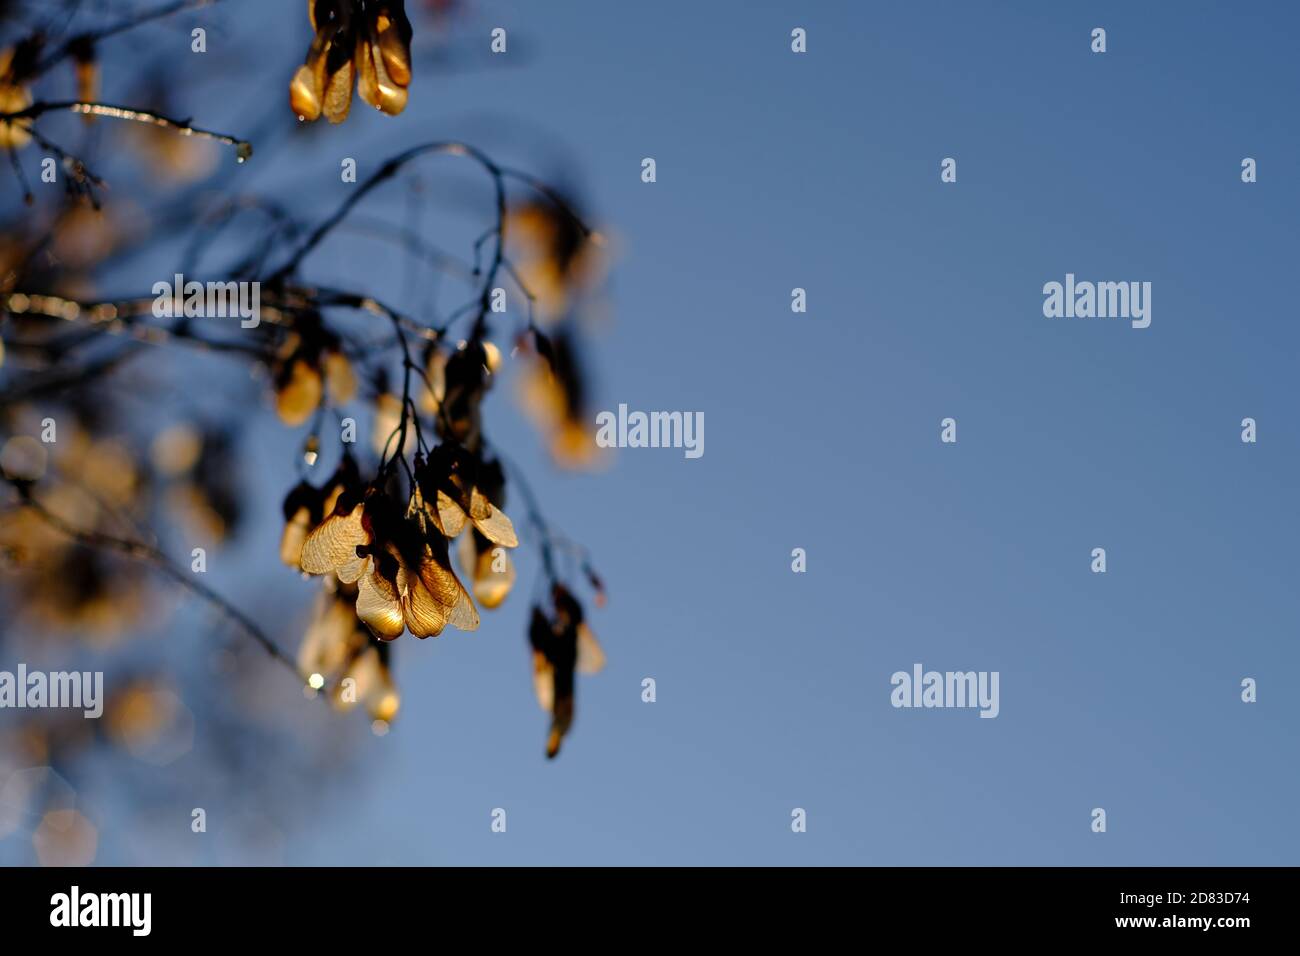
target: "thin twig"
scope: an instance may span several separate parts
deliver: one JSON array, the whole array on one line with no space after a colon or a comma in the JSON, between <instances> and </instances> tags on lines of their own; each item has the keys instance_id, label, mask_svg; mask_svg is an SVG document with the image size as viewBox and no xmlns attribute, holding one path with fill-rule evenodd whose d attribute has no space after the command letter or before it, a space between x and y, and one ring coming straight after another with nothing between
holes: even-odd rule
<instances>
[{"instance_id":1,"label":"thin twig","mask_svg":"<svg viewBox=\"0 0 1300 956\"><path fill-rule=\"evenodd\" d=\"M187 120L169 118L157 112L112 104L75 100L53 102L39 101L20 111L0 113L0 123L14 123L27 119L33 120L49 112L68 111L78 114L100 116L157 126L175 131L178 135L208 139L235 148L237 162L242 163L251 158L253 149L251 143L226 134L195 127Z\"/></svg>"}]
</instances>

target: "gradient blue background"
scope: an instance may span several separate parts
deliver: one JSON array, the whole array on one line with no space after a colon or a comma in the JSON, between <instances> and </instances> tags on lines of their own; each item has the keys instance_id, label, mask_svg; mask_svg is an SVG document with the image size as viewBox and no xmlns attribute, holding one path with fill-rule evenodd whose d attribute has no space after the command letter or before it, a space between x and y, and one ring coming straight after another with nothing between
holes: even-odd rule
<instances>
[{"instance_id":1,"label":"gradient blue background","mask_svg":"<svg viewBox=\"0 0 1300 956\"><path fill-rule=\"evenodd\" d=\"M1293 372L1300 346L1295 314L1297 11L1289 3L565 3L478 4L474 41L505 25L522 63L419 78L402 118L361 116L302 145L292 164L249 165L250 184L319 198L321 216L342 196L338 156L372 164L414 142L455 135L500 144L514 128L544 129L574 162L569 171L619 250L609 288L615 321L590 356L598 373L597 407L704 411L706 455L695 461L669 450L621 450L603 475L555 473L505 395L492 399L490 428L530 471L549 517L594 553L612 598L592 619L610 657L605 673L580 680L577 725L557 763L543 760L545 720L531 697L524 631L535 556L522 556L521 591L479 631L396 648L404 712L388 737L368 741L360 764L321 775L325 806L298 820L292 807L266 808L286 829L285 863L369 864L1296 864L1297 508L1300 441ZM892 709L889 675L912 667L1001 672L1001 715ZM1041 286L1070 272L1082 279L1151 281L1153 324L1043 318ZM271 576L279 501L264 501L265 521L236 550ZM313 260L308 275L385 270L339 246ZM283 431L271 426L259 440L268 467L292 481ZM307 43L298 2L258 26ZM113 840L108 806L99 862L149 862ZM263 601L307 600L313 586L278 577ZM958 419L958 445L939 443L939 421ZM791 27L808 29L808 54L789 52ZM1109 573L1089 573L1091 548L1107 548ZM940 183L940 159L958 159L958 184ZM809 313L791 314L790 289L807 288ZM1240 183L1242 157L1258 159L1259 183ZM1239 421L1258 420L1259 444L1241 444ZM1109 52L1089 52L1092 27L1107 28ZM643 156L657 159L658 183L639 182ZM790 573L793 547L808 549L808 573ZM508 810L508 833L489 832L492 808ZM1260 702L1242 704L1239 684L1256 677ZM1091 808L1107 809L1108 833L1090 832ZM791 808L807 809L808 833L791 833ZM522 145L515 164L553 173ZM641 703L640 681L657 680L658 703Z\"/></svg>"}]
</instances>

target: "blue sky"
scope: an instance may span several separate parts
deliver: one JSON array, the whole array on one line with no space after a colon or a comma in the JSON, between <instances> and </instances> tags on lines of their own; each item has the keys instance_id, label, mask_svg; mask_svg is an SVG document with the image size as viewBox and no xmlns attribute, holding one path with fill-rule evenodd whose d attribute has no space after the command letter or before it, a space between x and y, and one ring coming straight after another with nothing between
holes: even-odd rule
<instances>
[{"instance_id":1,"label":"blue sky","mask_svg":"<svg viewBox=\"0 0 1300 956\"><path fill-rule=\"evenodd\" d=\"M525 641L526 585L477 633L397 646L402 718L351 766L321 774L327 805L308 821L285 818L285 862L352 864L1295 864L1297 607L1293 478L1300 463L1293 366L1300 349L1291 279L1297 217L1295 8L1279 3L1240 7L1204 3L612 4L570 0L555 4L480 3L465 43L505 25L523 63L418 77L402 117L358 116L249 171L251 184L329 209L341 196L339 156L370 164L422 140L464 135L543 175L570 174L619 249L608 288L614 321L593 349L598 407L704 412L707 453L623 449L603 474L555 473L505 393L491 399L491 429L531 473L549 517L592 551L611 591L609 606L591 615L610 659L604 674L579 680L577 724L558 762L543 759L545 719L531 698ZM891 708L889 676L918 662L935 669L1000 671L1001 715ZM1151 281L1153 324L1044 318L1041 287L1070 271L1081 279ZM235 550L261 566L227 579L274 604L312 589L271 569L277 500ZM312 261L307 274L382 277L393 263L340 243ZM283 431L272 425L253 439L258 454L292 481ZM266 21L306 44L297 4ZM108 840L100 862L142 862ZM939 421L957 419L958 444L940 444ZM1258 679L1259 703L1240 702L1241 678ZM789 52L794 26L808 29L808 54ZM1089 573L1092 548L1107 548L1108 573ZM958 183L939 182L942 158L958 159ZM1107 809L1108 833L1089 832L1091 808ZM1258 420L1258 444L1239 441L1244 416ZM1090 53L1089 32L1105 27L1109 52ZM1259 183L1239 181L1245 156L1259 161ZM789 311L794 286L808 290L808 313ZM790 572L793 547L807 549L808 573ZM507 809L507 834L489 832L494 807ZM658 182L639 181L644 156L656 158ZM808 832L791 833L793 807L807 809ZM642 678L657 680L658 702L641 702ZM373 211L401 209L397 192Z\"/></svg>"}]
</instances>

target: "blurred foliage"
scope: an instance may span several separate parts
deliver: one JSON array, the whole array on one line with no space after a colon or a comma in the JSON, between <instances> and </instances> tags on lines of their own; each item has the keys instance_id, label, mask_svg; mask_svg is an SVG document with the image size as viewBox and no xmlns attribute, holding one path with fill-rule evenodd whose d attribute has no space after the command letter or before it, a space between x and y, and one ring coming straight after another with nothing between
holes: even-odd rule
<instances>
[{"instance_id":1,"label":"blurred foliage","mask_svg":"<svg viewBox=\"0 0 1300 956\"><path fill-rule=\"evenodd\" d=\"M68 2L0 2L0 140L18 185L0 203L0 645L5 660L106 669L111 694L100 722L54 711L27 712L0 728L0 837L22 832L41 864L91 863L104 836L69 784L69 768L92 766L105 754L149 832L148 808L197 789L241 791L244 806L258 806L257 790L319 800L310 773L350 756L365 735L339 734L326 710L301 707L300 693L364 715L373 734L385 733L401 707L389 644L406 632L421 638L480 626L480 611L499 608L516 587L515 546L537 548L542 576L527 638L538 701L550 716L546 753L555 756L574 716L574 675L603 663L578 594L605 592L584 551L552 530L524 478L488 437L483 402L501 377L515 374L518 399L557 463L568 468L597 464L582 329L603 284L607 257L601 236L586 225L575 195L498 164L472 146L450 141L421 143L392 158L331 211L247 191L236 173L250 157L274 165L302 134L301 120L346 118L354 85L364 102L391 116L402 113L422 69L457 47L459 3L382 1L309 0L310 49L284 104L248 129L222 134L173 117L205 99L187 91L203 74L165 73L137 50L142 34L187 44L197 17L215 32L257 7L253 1L122 3L103 11ZM401 311L395 289L331 287L307 281L303 271L318 247L342 241L362 200L430 155L457 156L483 174L496 200L488 224L463 260L439 252L423 231L381 221L377 230L418 273L434 273L465 290L461 305ZM283 500L280 562L321 582L295 634L274 577L245 582L252 593L220 594L193 563L239 545L256 501ZM208 285L185 286L160 309L156 283L190 278L206 255L219 248L231 264L204 280L257 286L260 312L251 326L206 310ZM297 483L273 488L275 470L247 453L248 436L278 420ZM246 72L249 85L291 73L297 40L274 38L275 55ZM149 639L202 615L209 639L166 654ZM249 844L274 847L281 822L251 810ZM185 777L163 778L121 768L170 766L184 759ZM518 525L506 514L507 492L520 492L525 520ZM103 90L133 91L132 105L99 101ZM501 310L499 288L511 288L514 306Z\"/></svg>"}]
</instances>

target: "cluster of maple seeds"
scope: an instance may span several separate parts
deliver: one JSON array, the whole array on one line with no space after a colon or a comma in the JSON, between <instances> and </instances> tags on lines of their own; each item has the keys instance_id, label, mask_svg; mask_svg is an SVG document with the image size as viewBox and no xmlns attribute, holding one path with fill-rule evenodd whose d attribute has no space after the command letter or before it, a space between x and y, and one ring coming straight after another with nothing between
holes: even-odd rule
<instances>
[{"instance_id":1,"label":"cluster of maple seeds","mask_svg":"<svg viewBox=\"0 0 1300 956\"><path fill-rule=\"evenodd\" d=\"M439 635L448 625L468 631L478 628L479 616L473 601L451 566L448 543L470 527L491 546L512 548L519 544L511 519L490 501L478 482L499 479L499 464L480 462L458 446L442 443L426 457L417 454L412 485L404 507L380 481L363 486L350 455L323 489L304 483L294 489L286 503L287 521L282 544L282 558L292 561L306 573L316 575L334 573L342 584L357 586L356 611L359 618L379 640L393 640L406 631L419 638Z\"/></svg>"},{"instance_id":2,"label":"cluster of maple seeds","mask_svg":"<svg viewBox=\"0 0 1300 956\"><path fill-rule=\"evenodd\" d=\"M472 632L480 621L474 601L451 566L448 541L461 540L460 566L472 572L475 594L487 608L499 605L509 591L514 569L504 584L492 573L497 548L516 548L518 541L511 519L492 501L500 499L505 482L498 462L480 460L458 445L446 443L436 446L427 457L417 453L409 493L403 506L381 478L363 485L354 459L347 454L331 479L320 489L303 481L287 497L280 557L308 574L328 576L326 594L302 651L317 688L324 682L316 668L323 663L362 682L374 717L385 724L397 714L398 698L387 669L387 651L372 647L354 625L358 621L381 642L390 642L408 631L419 639L438 635L448 626ZM534 605L529 631L535 693L542 709L552 715L546 753L555 757L574 719L575 673L594 673L604 666L604 654L585 620L581 604L565 586L553 583L551 614Z\"/></svg>"},{"instance_id":3,"label":"cluster of maple seeds","mask_svg":"<svg viewBox=\"0 0 1300 956\"><path fill-rule=\"evenodd\" d=\"M410 50L412 27L406 15L403 0L308 0L308 15L315 35L304 64L298 69L290 85L290 104L302 120L314 121L323 114L330 123L341 123L350 111L354 81L358 93L366 103L387 114L395 116L404 110L412 77Z\"/></svg>"}]
</instances>

